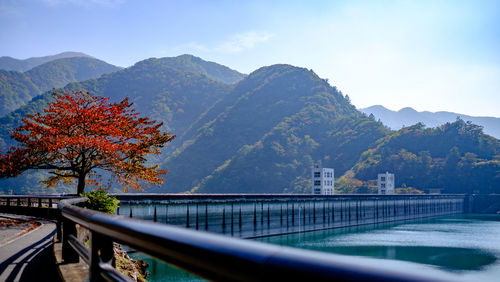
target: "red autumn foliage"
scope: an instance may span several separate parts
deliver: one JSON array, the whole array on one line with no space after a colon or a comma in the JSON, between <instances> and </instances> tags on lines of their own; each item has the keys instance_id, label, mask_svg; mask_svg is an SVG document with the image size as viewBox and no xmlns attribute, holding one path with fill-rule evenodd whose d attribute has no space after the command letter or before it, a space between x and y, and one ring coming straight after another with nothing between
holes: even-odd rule
<instances>
[{"instance_id":1,"label":"red autumn foliage","mask_svg":"<svg viewBox=\"0 0 500 282\"><path fill-rule=\"evenodd\" d=\"M53 186L60 182L70 183L74 180L78 182L77 194L83 193L86 182L98 185L95 170L100 169L110 172L123 186L125 191L131 188L138 190L143 190L140 182L158 184L164 182L161 176L167 172L159 169L157 165L148 165L146 157L151 154L160 154L160 149L176 136L160 130L162 124L141 116L131 108L132 104L125 99L119 103L110 103L109 98L95 97L88 93L76 92L68 93L54 93L55 99L42 114L29 115L23 120L24 124L14 130L11 136L20 143L20 147L13 147L4 155L0 153L0 177L14 177L30 169L49 169L51 176L43 182L48 186Z\"/></svg>"}]
</instances>

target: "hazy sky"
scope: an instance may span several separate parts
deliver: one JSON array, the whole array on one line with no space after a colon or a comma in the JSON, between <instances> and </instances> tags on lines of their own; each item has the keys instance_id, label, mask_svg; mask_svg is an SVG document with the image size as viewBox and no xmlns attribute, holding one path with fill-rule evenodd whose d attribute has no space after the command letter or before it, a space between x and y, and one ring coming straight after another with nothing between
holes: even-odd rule
<instances>
[{"instance_id":1,"label":"hazy sky","mask_svg":"<svg viewBox=\"0 0 500 282\"><path fill-rule=\"evenodd\" d=\"M361 107L380 104L394 110L409 106L419 110L439 111L444 110L473 115L486 115L500 117L500 1L471 0L467 1L289 1L205 1L59 0L0 0L0 55L21 58L49 55L65 51L80 51L119 66L126 67L146 58L172 56L188 53L223 64L242 72L249 73L260 67L277 63L286 63L311 69L350 96L354 105Z\"/></svg>"}]
</instances>

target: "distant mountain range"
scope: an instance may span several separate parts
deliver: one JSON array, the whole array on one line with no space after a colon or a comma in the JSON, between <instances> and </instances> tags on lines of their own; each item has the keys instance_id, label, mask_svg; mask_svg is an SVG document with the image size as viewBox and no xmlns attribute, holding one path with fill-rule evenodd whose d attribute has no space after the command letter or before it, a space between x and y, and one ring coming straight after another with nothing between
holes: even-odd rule
<instances>
[{"instance_id":1,"label":"distant mountain range","mask_svg":"<svg viewBox=\"0 0 500 282\"><path fill-rule=\"evenodd\" d=\"M82 90L118 101L128 96L134 104L134 108L143 115L164 122L164 129L178 136L164 151L162 155L151 160L169 171L162 186L146 190L150 192L238 193L311 193L310 171L314 164L335 168L336 190L345 193L370 193L374 191L372 182L378 172L390 171L396 173L396 186L405 189L443 188L445 193L480 191L485 193L500 192L500 141L483 133L480 127L458 120L434 129L425 128L422 123L393 132L380 122L357 110L338 89L319 77L311 70L283 64L264 67L245 75L221 65L188 55L172 58L153 58L141 61L130 67L84 81L70 83L57 91ZM18 109L0 118L0 148L3 152L12 143L7 133L21 124L22 118L27 114L41 111L52 98L51 92L45 92ZM44 191L38 182L45 174L38 172L30 172L18 178L0 180L0 191L14 190L19 193ZM73 192L71 185L60 188Z\"/></svg>"},{"instance_id":2,"label":"distant mountain range","mask_svg":"<svg viewBox=\"0 0 500 282\"><path fill-rule=\"evenodd\" d=\"M395 130L400 129L405 126L409 126L421 122L430 127L435 127L445 123L455 121L458 117L466 121L470 121L473 123L484 127L484 132L499 139L500 139L500 118L494 117L477 117L451 112L439 111L441 112L433 112L425 111L419 112L409 107L404 108L398 111L392 111L380 105L376 105L370 107L358 109L368 115L373 114L376 119L380 119L384 124Z\"/></svg>"},{"instance_id":3,"label":"distant mountain range","mask_svg":"<svg viewBox=\"0 0 500 282\"><path fill-rule=\"evenodd\" d=\"M26 59L18 59L7 56L0 57L0 69L5 70L24 72L31 69L35 67L54 60L65 58L81 57L85 57L92 58L88 55L80 52L64 52L55 55L39 57L33 57Z\"/></svg>"},{"instance_id":4,"label":"distant mountain range","mask_svg":"<svg viewBox=\"0 0 500 282\"><path fill-rule=\"evenodd\" d=\"M88 56L86 57L75 57L56 59L37 66L23 73L16 71L12 71L0 70L0 117L20 107L28 102L34 97L44 92L53 88L60 88L71 82L81 81L101 76L102 74L114 72L122 68L120 68L97 59Z\"/></svg>"}]
</instances>

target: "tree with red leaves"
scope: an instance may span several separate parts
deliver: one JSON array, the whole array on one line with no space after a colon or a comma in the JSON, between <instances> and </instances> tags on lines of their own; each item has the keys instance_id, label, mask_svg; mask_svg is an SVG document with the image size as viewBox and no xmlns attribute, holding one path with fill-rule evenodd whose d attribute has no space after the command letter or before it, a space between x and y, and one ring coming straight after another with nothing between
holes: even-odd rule
<instances>
[{"instance_id":1,"label":"tree with red leaves","mask_svg":"<svg viewBox=\"0 0 500 282\"><path fill-rule=\"evenodd\" d=\"M108 98L96 97L84 92L69 92L67 93L54 93L55 99L42 114L29 115L23 120L24 124L17 128L11 133L11 137L20 143L20 147L11 147L7 154L0 154L0 177L14 177L30 169L47 169L51 175L43 182L51 188L61 181L67 184L77 180L77 194L84 192L86 183L100 185L99 177L96 170L103 170L108 172L120 182L126 191L130 188L139 191L143 190L142 185L157 184L162 183L164 179L159 177L167 172L159 169L158 165L148 165L146 157L151 154L160 154L160 149L176 136L160 130L162 124L141 116L131 108L132 104L126 99L118 103L110 103Z\"/></svg>"}]
</instances>

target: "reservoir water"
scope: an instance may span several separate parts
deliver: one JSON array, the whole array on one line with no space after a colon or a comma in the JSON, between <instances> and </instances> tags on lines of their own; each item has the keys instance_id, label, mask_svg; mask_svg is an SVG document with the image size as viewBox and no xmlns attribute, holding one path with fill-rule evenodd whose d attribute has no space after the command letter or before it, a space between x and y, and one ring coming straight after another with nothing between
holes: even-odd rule
<instances>
[{"instance_id":1,"label":"reservoir water","mask_svg":"<svg viewBox=\"0 0 500 282\"><path fill-rule=\"evenodd\" d=\"M500 215L457 215L401 222L333 229L260 238L255 240L269 243L353 256L363 256L391 261L398 261L397 265L412 268L457 274L457 280L470 281L500 281ZM132 254L136 258L142 258L150 264L150 281L191 281L197 278L158 261L139 254Z\"/></svg>"}]
</instances>

